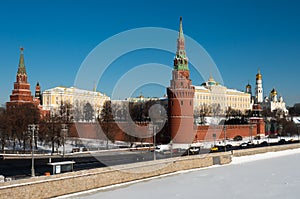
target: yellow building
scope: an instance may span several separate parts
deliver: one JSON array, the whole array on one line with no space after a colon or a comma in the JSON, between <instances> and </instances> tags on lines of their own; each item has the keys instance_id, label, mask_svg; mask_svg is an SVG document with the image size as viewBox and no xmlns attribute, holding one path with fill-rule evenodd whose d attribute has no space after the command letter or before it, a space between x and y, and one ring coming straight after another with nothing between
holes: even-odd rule
<instances>
[{"instance_id":1,"label":"yellow building","mask_svg":"<svg viewBox=\"0 0 300 199\"><path fill-rule=\"evenodd\" d=\"M43 109L51 111L52 113L56 113L59 109L61 103L66 104L70 104L73 110L75 110L81 112L83 111L83 107L88 103L90 103L94 110L95 115L95 119L99 115L102 109L103 105L105 101L110 100L110 97L106 96L106 95L96 91L92 91L80 89L73 87L62 87L61 86L53 88L43 91Z\"/></svg>"},{"instance_id":2,"label":"yellow building","mask_svg":"<svg viewBox=\"0 0 300 199\"><path fill-rule=\"evenodd\" d=\"M195 86L194 109L195 111L199 111L202 109L206 109L206 112L211 115L215 114L217 115L221 115L225 114L229 107L236 110L240 110L243 114L246 111L251 109L251 95L247 93L233 89L228 89L227 87L223 86L217 83L211 76L208 81L204 83L200 86Z\"/></svg>"}]
</instances>

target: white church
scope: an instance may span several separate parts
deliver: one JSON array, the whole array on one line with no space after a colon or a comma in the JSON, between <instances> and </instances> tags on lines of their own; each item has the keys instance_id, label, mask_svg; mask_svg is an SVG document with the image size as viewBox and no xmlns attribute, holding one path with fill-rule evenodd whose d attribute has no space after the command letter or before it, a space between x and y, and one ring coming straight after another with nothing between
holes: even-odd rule
<instances>
[{"instance_id":1,"label":"white church","mask_svg":"<svg viewBox=\"0 0 300 199\"><path fill-rule=\"evenodd\" d=\"M259 69L258 72L256 75L256 82L255 95L256 96L252 97L253 101L252 103L256 103L261 104L262 108L271 112L275 111L276 110L282 111L282 115L286 116L288 115L288 111L285 103L282 96L279 96L278 98L277 92L275 88L273 88L269 95L263 98L262 76ZM248 84L246 87L246 92L251 94L251 85Z\"/></svg>"}]
</instances>

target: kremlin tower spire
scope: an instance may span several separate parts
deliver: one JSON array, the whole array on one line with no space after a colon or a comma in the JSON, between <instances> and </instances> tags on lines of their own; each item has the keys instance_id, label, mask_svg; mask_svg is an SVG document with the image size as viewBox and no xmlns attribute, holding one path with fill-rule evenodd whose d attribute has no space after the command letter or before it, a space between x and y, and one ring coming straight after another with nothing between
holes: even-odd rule
<instances>
[{"instance_id":1,"label":"kremlin tower spire","mask_svg":"<svg viewBox=\"0 0 300 199\"><path fill-rule=\"evenodd\" d=\"M182 17L180 17L180 24L178 37L177 42L177 49L176 56L174 60L174 69L177 70L189 70L188 67L188 58L186 56L185 45L185 41L183 33L182 24Z\"/></svg>"},{"instance_id":2,"label":"kremlin tower spire","mask_svg":"<svg viewBox=\"0 0 300 199\"><path fill-rule=\"evenodd\" d=\"M24 59L24 55L23 53L24 49L22 46L20 49L20 56L18 68L17 75L17 82L20 82L27 83L27 75L25 65Z\"/></svg>"},{"instance_id":3,"label":"kremlin tower spire","mask_svg":"<svg viewBox=\"0 0 300 199\"><path fill-rule=\"evenodd\" d=\"M170 82L170 87L167 88L168 102L168 114L169 132L174 143L191 143L194 139L195 134L193 128L194 121L193 112L193 108L194 88L190 79L190 72L188 66L188 59L186 55L185 47L185 43L182 26L182 16L180 19L179 32L177 42L177 49L176 54L174 60L174 67L172 73L172 78Z\"/></svg>"},{"instance_id":4,"label":"kremlin tower spire","mask_svg":"<svg viewBox=\"0 0 300 199\"><path fill-rule=\"evenodd\" d=\"M21 46L20 51L20 56L18 68L16 76L16 81L14 84L14 88L11 95L10 96L10 102L7 102L7 107L14 107L23 103L34 103L33 97L31 94L30 88L30 84L27 81L27 76L24 59L24 54L23 52L24 50Z\"/></svg>"},{"instance_id":5,"label":"kremlin tower spire","mask_svg":"<svg viewBox=\"0 0 300 199\"><path fill-rule=\"evenodd\" d=\"M23 53L24 49L22 46L20 49L20 56L18 68L18 74L26 74L26 70L24 61L24 57Z\"/></svg>"}]
</instances>

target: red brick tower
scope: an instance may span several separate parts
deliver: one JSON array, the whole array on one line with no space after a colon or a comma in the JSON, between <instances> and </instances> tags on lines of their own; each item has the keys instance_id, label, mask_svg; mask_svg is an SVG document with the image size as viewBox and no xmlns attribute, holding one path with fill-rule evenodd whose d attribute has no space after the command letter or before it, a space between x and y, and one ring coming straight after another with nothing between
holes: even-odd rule
<instances>
[{"instance_id":1,"label":"red brick tower","mask_svg":"<svg viewBox=\"0 0 300 199\"><path fill-rule=\"evenodd\" d=\"M260 105L258 104L254 104L252 110L252 116L250 118L250 124L255 124L257 127L257 136L259 136L264 137L265 135L265 123L263 118L261 114L262 110Z\"/></svg>"},{"instance_id":2,"label":"red brick tower","mask_svg":"<svg viewBox=\"0 0 300 199\"><path fill-rule=\"evenodd\" d=\"M42 100L41 89L38 81L35 88L35 100L40 101L38 102L41 106L42 104Z\"/></svg>"},{"instance_id":3,"label":"red brick tower","mask_svg":"<svg viewBox=\"0 0 300 199\"><path fill-rule=\"evenodd\" d=\"M36 104L36 102L34 102L33 97L31 94L30 88L30 84L27 81L27 75L24 61L23 48L20 48L21 51L17 74L16 77L16 81L14 84L14 88L11 95L10 96L10 102L7 102L6 106L8 107L6 108L14 107L23 103L32 103Z\"/></svg>"},{"instance_id":4,"label":"red brick tower","mask_svg":"<svg viewBox=\"0 0 300 199\"><path fill-rule=\"evenodd\" d=\"M194 139L195 134L193 130L194 119L193 114L193 109L194 87L191 85L190 74L188 66L188 59L186 55L185 48L185 42L182 27L182 19L180 16L180 24L179 33L177 41L177 50L176 55L174 59L174 67L172 73L172 79L170 82L170 87L167 88L168 102L168 118L169 130L173 143L192 143Z\"/></svg>"}]
</instances>

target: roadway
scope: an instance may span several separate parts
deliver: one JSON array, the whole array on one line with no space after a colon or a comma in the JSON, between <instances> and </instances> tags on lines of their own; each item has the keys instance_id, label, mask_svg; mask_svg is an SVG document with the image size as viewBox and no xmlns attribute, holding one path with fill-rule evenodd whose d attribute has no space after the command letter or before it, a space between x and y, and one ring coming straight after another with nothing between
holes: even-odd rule
<instances>
[{"instance_id":1,"label":"roadway","mask_svg":"<svg viewBox=\"0 0 300 199\"><path fill-rule=\"evenodd\" d=\"M46 171L47 172L53 171L52 170L51 166L46 165L49 161L49 157L51 157L51 162L71 161L75 161L74 167L74 171L110 166L117 165L126 164L145 161L149 161L154 159L154 154L150 151L107 151L96 153L98 152L80 154L70 155L66 155L65 157L54 155L56 156L39 156L35 157L35 172L36 176L44 175ZM14 179L19 179L29 177L31 176L31 157L8 157L0 159L0 175ZM165 154L156 153L156 159L170 158L170 154L163 155ZM178 156L181 154L174 154L174 156Z\"/></svg>"}]
</instances>

